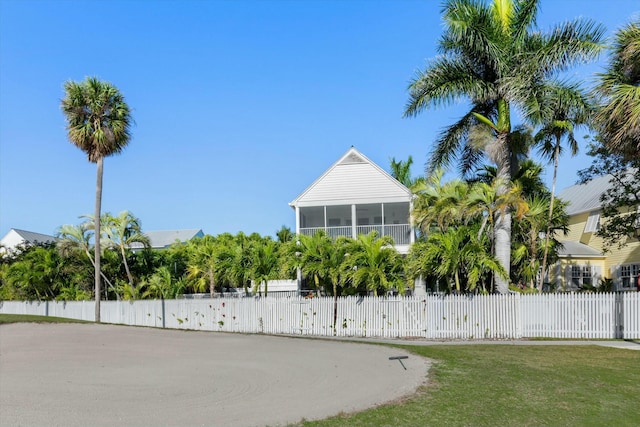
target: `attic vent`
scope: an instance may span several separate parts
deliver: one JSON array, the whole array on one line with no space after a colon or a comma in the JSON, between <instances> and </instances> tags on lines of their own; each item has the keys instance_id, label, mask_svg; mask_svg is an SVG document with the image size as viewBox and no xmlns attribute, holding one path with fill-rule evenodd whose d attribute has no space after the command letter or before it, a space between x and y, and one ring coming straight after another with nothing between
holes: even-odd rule
<instances>
[{"instance_id":1,"label":"attic vent","mask_svg":"<svg viewBox=\"0 0 640 427\"><path fill-rule=\"evenodd\" d=\"M360 156L355 153L352 153L345 157L340 164L346 164L361 163L365 163L365 162Z\"/></svg>"}]
</instances>

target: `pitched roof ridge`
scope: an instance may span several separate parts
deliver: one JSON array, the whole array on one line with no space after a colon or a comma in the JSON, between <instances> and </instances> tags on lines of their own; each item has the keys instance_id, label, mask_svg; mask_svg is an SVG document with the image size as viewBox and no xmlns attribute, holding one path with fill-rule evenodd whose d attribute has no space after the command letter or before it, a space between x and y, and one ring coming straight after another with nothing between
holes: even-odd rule
<instances>
[{"instance_id":1,"label":"pitched roof ridge","mask_svg":"<svg viewBox=\"0 0 640 427\"><path fill-rule=\"evenodd\" d=\"M411 191L399 181L357 149L352 145L341 157L330 166L317 178L301 193L292 201L288 204L293 207L296 201L300 200L331 172L337 167L341 165L349 156L355 155L361 158L363 161L362 163L368 164L388 178L399 188L411 195ZM352 164L355 162L344 163L345 164Z\"/></svg>"}]
</instances>

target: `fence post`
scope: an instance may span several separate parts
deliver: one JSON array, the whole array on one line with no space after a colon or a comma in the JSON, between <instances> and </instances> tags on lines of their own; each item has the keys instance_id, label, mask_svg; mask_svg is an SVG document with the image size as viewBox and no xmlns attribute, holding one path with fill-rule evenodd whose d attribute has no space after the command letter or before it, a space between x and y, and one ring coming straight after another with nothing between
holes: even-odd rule
<instances>
[{"instance_id":1,"label":"fence post","mask_svg":"<svg viewBox=\"0 0 640 427\"><path fill-rule=\"evenodd\" d=\"M516 325L515 336L516 339L521 339L523 334L522 331L523 320L522 317L522 308L521 306L522 296L520 293L516 293L515 296L516 297L515 310L516 312L514 317Z\"/></svg>"},{"instance_id":2,"label":"fence post","mask_svg":"<svg viewBox=\"0 0 640 427\"><path fill-rule=\"evenodd\" d=\"M614 311L615 313L614 317L615 325L615 338L618 339L623 338L624 334L624 292L617 292L613 295L615 295Z\"/></svg>"},{"instance_id":3,"label":"fence post","mask_svg":"<svg viewBox=\"0 0 640 427\"><path fill-rule=\"evenodd\" d=\"M162 313L162 328L166 328L165 311L165 300L163 297L162 299L161 309Z\"/></svg>"}]
</instances>

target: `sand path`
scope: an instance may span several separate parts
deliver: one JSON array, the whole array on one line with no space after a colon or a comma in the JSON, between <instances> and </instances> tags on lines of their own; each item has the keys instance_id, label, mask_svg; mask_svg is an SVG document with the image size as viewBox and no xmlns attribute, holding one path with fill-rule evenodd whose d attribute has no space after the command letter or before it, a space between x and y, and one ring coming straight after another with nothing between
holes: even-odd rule
<instances>
[{"instance_id":1,"label":"sand path","mask_svg":"<svg viewBox=\"0 0 640 427\"><path fill-rule=\"evenodd\" d=\"M429 362L414 355L403 361L407 370L389 356L408 355L401 350L375 345L267 336L169 330L93 324L25 324L0 325L0 426L265 426L284 425L304 419L319 419L340 413L360 410L410 394L426 381Z\"/></svg>"}]
</instances>

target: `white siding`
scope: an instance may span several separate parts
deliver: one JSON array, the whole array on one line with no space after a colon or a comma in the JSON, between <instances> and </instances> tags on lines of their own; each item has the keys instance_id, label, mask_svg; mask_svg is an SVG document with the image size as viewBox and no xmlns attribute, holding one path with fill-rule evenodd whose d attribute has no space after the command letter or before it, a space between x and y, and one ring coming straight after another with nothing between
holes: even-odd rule
<instances>
[{"instance_id":1,"label":"white siding","mask_svg":"<svg viewBox=\"0 0 640 427\"><path fill-rule=\"evenodd\" d=\"M312 206L325 206L349 204L408 202L412 199L412 193L403 185L381 168L369 160L355 149L351 149L333 165L296 199L292 202L291 206L307 207Z\"/></svg>"},{"instance_id":2,"label":"white siding","mask_svg":"<svg viewBox=\"0 0 640 427\"><path fill-rule=\"evenodd\" d=\"M329 205L342 204L346 201L353 203L407 202L412 198L404 189L396 184L393 179L380 173L372 164L361 163L355 164L338 165L334 168L320 180L315 183L298 201L299 206L311 206L321 204Z\"/></svg>"}]
</instances>

